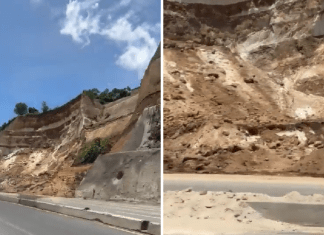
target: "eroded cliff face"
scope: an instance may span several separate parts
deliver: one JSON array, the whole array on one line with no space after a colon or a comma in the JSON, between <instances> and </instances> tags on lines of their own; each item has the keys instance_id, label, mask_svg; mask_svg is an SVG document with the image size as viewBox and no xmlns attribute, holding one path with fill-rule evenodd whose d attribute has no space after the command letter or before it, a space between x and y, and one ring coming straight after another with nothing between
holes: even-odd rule
<instances>
[{"instance_id":1,"label":"eroded cliff face","mask_svg":"<svg viewBox=\"0 0 324 235\"><path fill-rule=\"evenodd\" d=\"M114 145L109 154L99 156L92 168L88 171L86 175L75 192L76 197L104 200L120 200L135 201L145 203L160 203L161 179L161 159L160 142L161 114L160 110L161 82L161 61L159 49L153 58L145 73L141 83L135 107L130 118L118 140Z\"/></svg>"},{"instance_id":2,"label":"eroded cliff face","mask_svg":"<svg viewBox=\"0 0 324 235\"><path fill-rule=\"evenodd\" d=\"M205 1L210 4L184 3L165 1L164 22L165 41L164 46L164 124L165 172L175 172L269 174L289 174L324 175L324 169L322 152L324 147L323 130L324 105L323 90L323 51L322 24L323 6L322 1L310 0L278 0L256 1L249 0L228 2L220 1Z\"/></svg>"},{"instance_id":3,"label":"eroded cliff face","mask_svg":"<svg viewBox=\"0 0 324 235\"><path fill-rule=\"evenodd\" d=\"M33 116L19 117L4 131L0 133L0 147L2 154L0 165L1 189L7 192L19 192L49 195L64 196L73 196L75 188L78 186L84 175L91 165L83 166L72 166L75 160L79 154L84 144L90 142L96 138L109 138L113 144L116 142L130 119L135 109L137 101L138 94L136 94L106 105L102 105L95 101L90 100L87 96L81 96L60 109L55 111Z\"/></svg>"},{"instance_id":4,"label":"eroded cliff face","mask_svg":"<svg viewBox=\"0 0 324 235\"><path fill-rule=\"evenodd\" d=\"M161 93L161 60L160 56L153 60L147 69L141 82L141 86L139 90L139 94L135 110L126 128L123 133L123 136L119 140L113 147L111 152L126 151L134 150L138 148L145 148L145 145L151 146L156 148L160 148L160 115ZM150 135L154 140L154 144L149 142ZM157 135L158 139L152 135ZM142 135L144 139L138 137ZM144 121L149 117L150 120ZM160 47L157 49L160 50Z\"/></svg>"},{"instance_id":5,"label":"eroded cliff face","mask_svg":"<svg viewBox=\"0 0 324 235\"><path fill-rule=\"evenodd\" d=\"M64 106L57 110L38 115L26 116L21 116L15 119L4 131L0 132L0 191L9 192L16 192L28 194L74 197L75 191L93 164L75 166L76 160L85 144L99 138L102 139L109 138L115 152L119 152L123 149L114 148L128 133L133 131L135 125L142 116L146 117L145 126L154 127L160 123L151 122L160 112L156 98L146 102L149 97L160 96L160 75L155 71L160 68L155 60L150 66L147 73L151 74L144 78L140 89L129 96L108 104L102 105L96 100L92 100L87 96L81 95ZM148 137L151 141L151 127L140 132L135 138L140 140L140 145L144 146L141 141ZM144 151L159 147L159 140L145 146ZM104 181L111 180L101 176ZM148 111L152 115L145 115Z\"/></svg>"}]
</instances>

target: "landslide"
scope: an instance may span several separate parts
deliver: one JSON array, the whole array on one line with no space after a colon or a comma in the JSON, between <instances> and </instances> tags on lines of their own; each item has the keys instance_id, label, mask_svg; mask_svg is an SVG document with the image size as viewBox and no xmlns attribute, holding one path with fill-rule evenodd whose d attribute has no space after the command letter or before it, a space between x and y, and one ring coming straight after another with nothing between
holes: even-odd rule
<instances>
[{"instance_id":1,"label":"landslide","mask_svg":"<svg viewBox=\"0 0 324 235\"><path fill-rule=\"evenodd\" d=\"M90 143L108 139L111 147L107 150L116 154L123 149L119 148L133 129L138 119L148 107L151 119L147 125L151 127L150 133L145 133L146 140L143 136L136 136L144 139L142 145L143 149L160 148L159 139L152 138L155 133L159 138L160 120L154 117L159 116L160 110L158 105L160 101L160 58L159 49L149 65L142 82L140 89L133 91L131 95L103 105L97 99L91 99L86 95L82 94L60 108L43 114L23 116L18 117L4 130L0 132L0 191L14 193L68 197L74 197L77 189L89 170L95 164L80 165L78 160L85 146ZM100 180L112 180L104 178Z\"/></svg>"},{"instance_id":2,"label":"landslide","mask_svg":"<svg viewBox=\"0 0 324 235\"><path fill-rule=\"evenodd\" d=\"M81 95L61 108L40 115L20 116L15 119L4 131L0 132L0 190L6 192L56 196L73 197L75 190L92 164L82 165L77 166L74 164L78 158L85 144L95 140L108 138L112 145L119 139L125 125L128 123L135 108L138 96L138 93L105 105L101 105L97 100L91 100L87 95Z\"/></svg>"},{"instance_id":3,"label":"landslide","mask_svg":"<svg viewBox=\"0 0 324 235\"><path fill-rule=\"evenodd\" d=\"M174 1L165 1L164 10L164 173L180 172L203 173L301 175L324 176L324 107L324 83L323 56L324 46L322 22L323 14L323 1L311 0L273 0L261 1L244 0L228 2L214 0L212 5L197 3L181 3Z\"/></svg>"}]
</instances>

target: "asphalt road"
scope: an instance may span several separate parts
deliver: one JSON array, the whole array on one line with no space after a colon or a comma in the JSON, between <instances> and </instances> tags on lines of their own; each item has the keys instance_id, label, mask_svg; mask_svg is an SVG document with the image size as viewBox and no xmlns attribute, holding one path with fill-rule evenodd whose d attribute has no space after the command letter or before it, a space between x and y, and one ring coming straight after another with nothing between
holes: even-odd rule
<instances>
[{"instance_id":1,"label":"asphalt road","mask_svg":"<svg viewBox=\"0 0 324 235\"><path fill-rule=\"evenodd\" d=\"M243 192L259 193L266 194L270 196L283 196L293 191L296 191L303 195L324 194L324 180L319 178L301 178L300 182L296 176L291 182L290 178L284 177L279 180L272 180L271 176L264 177L256 176L242 176L238 175L234 176L220 175L197 175L192 174L182 175L177 174L168 175L164 174L164 191L178 191L190 188L194 191L222 191ZM252 177L256 179L255 181Z\"/></svg>"},{"instance_id":2,"label":"asphalt road","mask_svg":"<svg viewBox=\"0 0 324 235\"><path fill-rule=\"evenodd\" d=\"M268 219L280 221L288 223L297 224L302 226L317 227L324 227L324 205L314 205L295 203L276 203L270 202L272 203L266 202L247 202L251 207L257 211L262 214L263 217Z\"/></svg>"},{"instance_id":3,"label":"asphalt road","mask_svg":"<svg viewBox=\"0 0 324 235\"><path fill-rule=\"evenodd\" d=\"M98 222L79 219L35 209L27 207L0 201L0 235L64 235L88 235L92 234L99 235L124 235L137 234L135 233L129 232L122 230L116 229Z\"/></svg>"}]
</instances>

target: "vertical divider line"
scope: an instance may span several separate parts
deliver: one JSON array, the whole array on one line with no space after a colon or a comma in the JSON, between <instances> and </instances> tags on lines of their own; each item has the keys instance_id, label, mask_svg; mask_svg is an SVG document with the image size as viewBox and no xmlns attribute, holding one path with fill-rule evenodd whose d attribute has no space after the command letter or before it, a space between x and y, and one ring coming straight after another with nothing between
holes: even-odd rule
<instances>
[{"instance_id":1,"label":"vertical divider line","mask_svg":"<svg viewBox=\"0 0 324 235\"><path fill-rule=\"evenodd\" d=\"M164 168L163 164L164 148L164 141L163 136L164 138L163 129L163 116L164 118L163 111L163 68L164 68L163 64L164 52L163 54L164 49L164 45L163 40L164 40L163 27L163 18L164 4L164 0L161 0L161 17L160 15L161 21L161 66L161 92L161 117L161 132L160 130L161 136L161 167L161 206L161 234L163 234L163 201L164 196L163 192L164 192L163 174Z\"/></svg>"}]
</instances>

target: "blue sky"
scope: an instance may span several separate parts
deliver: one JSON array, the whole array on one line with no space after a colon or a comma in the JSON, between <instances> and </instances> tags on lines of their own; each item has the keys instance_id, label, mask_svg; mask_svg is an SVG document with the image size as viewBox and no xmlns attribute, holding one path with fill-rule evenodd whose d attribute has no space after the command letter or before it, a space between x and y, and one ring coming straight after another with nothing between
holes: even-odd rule
<instances>
[{"instance_id":1,"label":"blue sky","mask_svg":"<svg viewBox=\"0 0 324 235\"><path fill-rule=\"evenodd\" d=\"M139 86L143 74L160 41L160 22L161 2L157 0L150 1L144 0L38 0L5 0L0 3L0 39L0 125L15 116L13 110L16 103L23 102L29 106L40 109L42 101L46 101L51 108L62 105L79 94L85 89L98 88L101 92L106 88L123 88L127 86L133 88Z\"/></svg>"}]
</instances>

